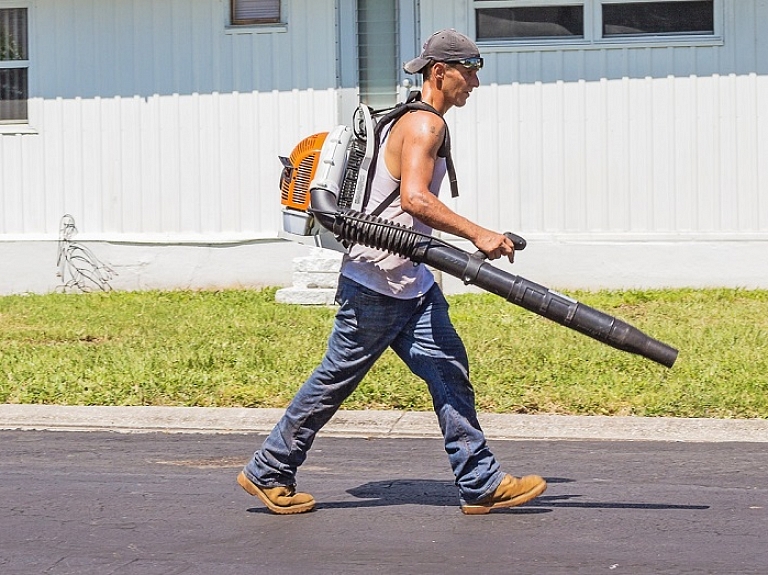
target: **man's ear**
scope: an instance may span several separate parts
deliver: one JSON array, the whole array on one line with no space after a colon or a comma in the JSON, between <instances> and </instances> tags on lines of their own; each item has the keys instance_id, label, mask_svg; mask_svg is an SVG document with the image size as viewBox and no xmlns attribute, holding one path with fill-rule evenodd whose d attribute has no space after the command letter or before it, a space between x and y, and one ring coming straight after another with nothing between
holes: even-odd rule
<instances>
[{"instance_id":1,"label":"man's ear","mask_svg":"<svg viewBox=\"0 0 768 575\"><path fill-rule=\"evenodd\" d=\"M441 82L445 78L447 66L444 62L434 62L432 70L432 75L436 82Z\"/></svg>"},{"instance_id":2,"label":"man's ear","mask_svg":"<svg viewBox=\"0 0 768 575\"><path fill-rule=\"evenodd\" d=\"M448 67L448 65L444 62L435 62L432 66L432 77L434 80L438 90L442 88L443 84L443 80L445 80L445 73Z\"/></svg>"}]
</instances>

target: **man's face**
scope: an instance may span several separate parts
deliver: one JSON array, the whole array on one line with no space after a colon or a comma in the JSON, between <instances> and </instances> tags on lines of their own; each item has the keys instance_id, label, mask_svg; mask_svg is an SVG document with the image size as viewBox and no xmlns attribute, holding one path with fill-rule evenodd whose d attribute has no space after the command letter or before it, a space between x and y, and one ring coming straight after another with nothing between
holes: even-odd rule
<instances>
[{"instance_id":1,"label":"man's face","mask_svg":"<svg viewBox=\"0 0 768 575\"><path fill-rule=\"evenodd\" d=\"M472 90L480 85L476 69L468 68L460 64L445 64L445 76L443 86L443 90L446 96L454 106L461 107L465 105L470 95Z\"/></svg>"}]
</instances>

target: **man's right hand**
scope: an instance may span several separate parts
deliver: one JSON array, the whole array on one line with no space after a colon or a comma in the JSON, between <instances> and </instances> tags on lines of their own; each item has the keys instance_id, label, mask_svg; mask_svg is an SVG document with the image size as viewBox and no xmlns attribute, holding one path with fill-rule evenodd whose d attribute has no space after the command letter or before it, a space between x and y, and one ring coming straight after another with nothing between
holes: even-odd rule
<instances>
[{"instance_id":1,"label":"man's right hand","mask_svg":"<svg viewBox=\"0 0 768 575\"><path fill-rule=\"evenodd\" d=\"M512 240L502 234L488 230L482 230L474 242L476 247L484 253L491 260L495 260L507 255L510 263L514 263L514 254L515 248Z\"/></svg>"}]
</instances>

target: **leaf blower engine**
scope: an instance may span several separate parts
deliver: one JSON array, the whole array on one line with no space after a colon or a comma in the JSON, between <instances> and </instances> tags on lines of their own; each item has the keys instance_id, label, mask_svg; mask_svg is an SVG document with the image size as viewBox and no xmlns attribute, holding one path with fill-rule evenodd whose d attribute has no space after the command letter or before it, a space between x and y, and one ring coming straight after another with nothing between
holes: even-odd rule
<instances>
[{"instance_id":1,"label":"leaf blower engine","mask_svg":"<svg viewBox=\"0 0 768 575\"><path fill-rule=\"evenodd\" d=\"M356 243L394 253L418 263L423 263L497 295L512 303L617 349L639 355L670 368L674 365L678 355L678 350L645 334L636 328L616 318L524 278L511 274L488 263L482 251L471 254L435 237L424 235L404 226L364 212L368 186L377 151L375 134L376 116L367 106L361 105L353 117L352 127L338 126L329 133L318 133L304 139L294 149L288 158L282 157L283 170L280 179L283 227L282 237L301 243L341 251ZM525 249L525 240L513 234L508 234L518 250Z\"/></svg>"},{"instance_id":2,"label":"leaf blower engine","mask_svg":"<svg viewBox=\"0 0 768 575\"><path fill-rule=\"evenodd\" d=\"M370 108L360 105L353 118L353 127L338 125L333 131L314 134L302 140L294 149L288 158L280 157L283 169L280 179L283 230L280 236L304 244L345 252L346 239L338 236L322 224L324 218L311 209L311 190L323 190L335 196L334 212L350 212L362 214L369 172L375 153L373 136L369 139L366 135L374 133L375 120Z\"/></svg>"}]
</instances>

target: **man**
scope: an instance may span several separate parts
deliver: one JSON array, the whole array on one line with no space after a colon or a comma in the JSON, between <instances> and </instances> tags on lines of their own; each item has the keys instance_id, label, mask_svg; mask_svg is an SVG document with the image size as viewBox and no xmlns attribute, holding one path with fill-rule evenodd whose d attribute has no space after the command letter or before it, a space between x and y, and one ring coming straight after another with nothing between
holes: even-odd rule
<instances>
[{"instance_id":1,"label":"man","mask_svg":"<svg viewBox=\"0 0 768 575\"><path fill-rule=\"evenodd\" d=\"M484 514L494 509L522 504L542 494L547 484L540 476L515 477L503 473L488 446L477 419L473 390L468 377L468 359L462 342L450 321L447 303L428 268L390 253L355 245L343 259L337 297L339 308L324 359L297 393L273 431L240 474L237 481L249 493L258 497L273 513L288 514L312 511L316 502L310 494L296 492L295 477L317 433L352 392L388 346L428 385L460 496L462 512L469 514ZM383 136L368 207L369 213L399 187L399 196L386 207L381 216L429 234L434 228L469 240L492 260L504 256L513 259L514 245L502 234L488 230L453 212L436 197L446 170L446 160L438 155L448 131L442 115L453 107L464 107L473 89L479 85L477 74L483 62L475 42L454 30L442 30L426 41L421 55L403 66L407 72L423 74L422 102L432 106L437 113L420 109L403 115Z\"/></svg>"}]
</instances>

